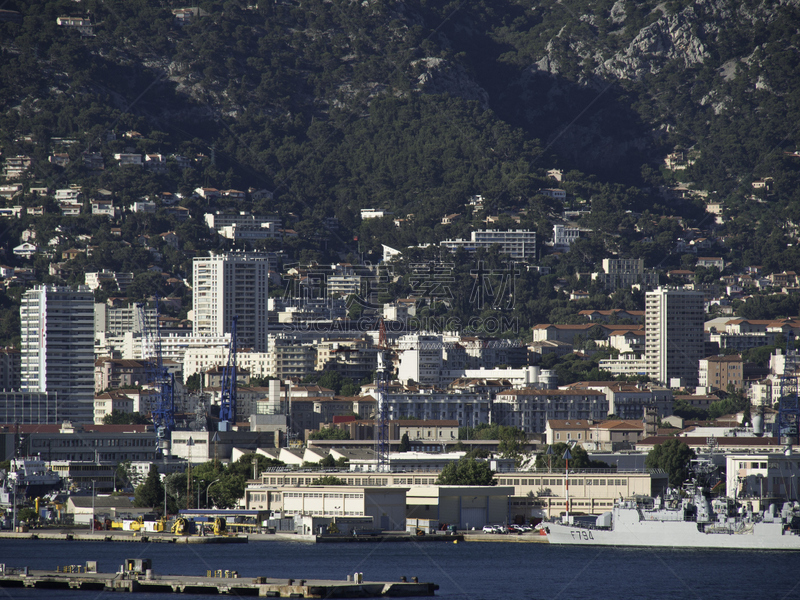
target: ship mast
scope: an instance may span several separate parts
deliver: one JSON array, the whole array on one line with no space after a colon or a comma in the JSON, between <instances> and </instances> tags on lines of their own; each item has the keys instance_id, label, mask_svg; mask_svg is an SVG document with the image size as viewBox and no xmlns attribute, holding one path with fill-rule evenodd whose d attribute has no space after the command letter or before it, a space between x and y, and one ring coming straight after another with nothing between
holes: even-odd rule
<instances>
[{"instance_id":1,"label":"ship mast","mask_svg":"<svg viewBox=\"0 0 800 600\"><path fill-rule=\"evenodd\" d=\"M572 458L571 455L569 445L563 455L565 462L565 480L566 502L565 523L569 525L569 512L570 508L569 491L569 459Z\"/></svg>"}]
</instances>

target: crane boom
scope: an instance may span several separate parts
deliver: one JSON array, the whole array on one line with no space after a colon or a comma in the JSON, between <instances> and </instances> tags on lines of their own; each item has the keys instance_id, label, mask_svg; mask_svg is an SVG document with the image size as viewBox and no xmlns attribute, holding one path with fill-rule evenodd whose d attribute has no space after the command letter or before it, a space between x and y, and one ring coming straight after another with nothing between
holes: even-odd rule
<instances>
[{"instance_id":1,"label":"crane boom","mask_svg":"<svg viewBox=\"0 0 800 600\"><path fill-rule=\"evenodd\" d=\"M220 413L220 420L219 431L229 431L231 423L235 422L236 413L237 391L237 370L236 357L237 335L237 326L238 316L232 317L231 338L227 363L223 371L221 386Z\"/></svg>"},{"instance_id":2,"label":"crane boom","mask_svg":"<svg viewBox=\"0 0 800 600\"><path fill-rule=\"evenodd\" d=\"M163 363L159 317L159 298L155 299L155 307L154 324L148 325L145 303L137 304L137 311L141 320L143 334L147 344L143 344L143 357L147 363L149 374L149 383L156 392L156 400L150 403L150 411L156 433L157 452L163 455L169 453L170 433L175 428L174 387L174 374L169 372ZM149 345L149 352L144 348ZM148 352L150 356L144 356Z\"/></svg>"}]
</instances>

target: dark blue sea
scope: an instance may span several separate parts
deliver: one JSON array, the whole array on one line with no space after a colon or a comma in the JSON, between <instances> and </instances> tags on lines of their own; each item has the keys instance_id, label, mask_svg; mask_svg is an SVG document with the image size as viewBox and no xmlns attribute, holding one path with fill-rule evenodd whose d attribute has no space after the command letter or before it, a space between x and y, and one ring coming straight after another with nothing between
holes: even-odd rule
<instances>
[{"instance_id":1,"label":"dark blue sea","mask_svg":"<svg viewBox=\"0 0 800 600\"><path fill-rule=\"evenodd\" d=\"M107 542L103 543L0 540L0 564L45 569L97 559L99 570L115 572L126 558L152 558L155 573L204 575L208 569L236 570L244 577L316 578L345 580L348 574L362 571L365 580L397 580L404 575L439 584L438 597L454 600L557 599L615 600L620 599L671 600L683 598L705 600L759 600L800 599L800 553L724 551L621 549L569 547L551 547L545 544L496 543L355 543L317 545L281 542L255 542L232 545L185 545ZM0 588L0 599L51 599L96 600L109 597L110 592ZM165 594L134 594L130 600L164 600ZM168 595L187 600L207 600L208 596ZM116 593L117 599L128 594Z\"/></svg>"}]
</instances>

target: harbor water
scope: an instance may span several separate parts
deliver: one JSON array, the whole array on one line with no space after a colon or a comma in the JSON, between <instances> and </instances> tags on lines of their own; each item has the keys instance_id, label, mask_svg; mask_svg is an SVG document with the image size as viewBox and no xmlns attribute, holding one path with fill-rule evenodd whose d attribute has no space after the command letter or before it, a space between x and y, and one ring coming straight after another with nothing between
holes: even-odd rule
<instances>
[{"instance_id":1,"label":"harbor water","mask_svg":"<svg viewBox=\"0 0 800 600\"><path fill-rule=\"evenodd\" d=\"M229 545L183 545L152 543L96 542L70 542L35 540L1 540L0 562L9 566L48 569L96 560L100 571L115 572L126 558L152 558L154 572L162 574L205 575L208 570L236 570L240 577L303 578L346 580L352 573L363 573L364 580L398 581L401 576L438 583L437 597L454 600L557 599L613 600L618 599L669 600L688 597L704 600L753 600L800 599L800 553L592 548L518 543L416 543L312 544L285 542L257 542ZM108 596L108 592L1 588L0 598L93 600ZM131 599L166 598L164 594L134 594ZM209 597L180 594L171 597L192 600Z\"/></svg>"}]
</instances>

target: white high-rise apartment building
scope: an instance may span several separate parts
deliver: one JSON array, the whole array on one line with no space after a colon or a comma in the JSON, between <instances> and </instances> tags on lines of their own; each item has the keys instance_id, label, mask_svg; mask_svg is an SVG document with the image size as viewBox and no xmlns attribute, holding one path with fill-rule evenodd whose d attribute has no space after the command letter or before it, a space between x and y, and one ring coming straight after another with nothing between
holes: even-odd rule
<instances>
[{"instance_id":1,"label":"white high-rise apartment building","mask_svg":"<svg viewBox=\"0 0 800 600\"><path fill-rule=\"evenodd\" d=\"M679 379L682 385L697 386L699 379L699 362L704 356L704 296L702 292L668 287L660 287L646 294L645 321L645 362L648 376L665 385L670 385L672 379Z\"/></svg>"},{"instance_id":2,"label":"white high-rise apartment building","mask_svg":"<svg viewBox=\"0 0 800 600\"><path fill-rule=\"evenodd\" d=\"M238 315L237 330L237 345L241 348L250 348L257 352L265 352L267 348L268 325L267 316L269 257L266 253L250 252L232 252L205 258L195 258L193 262L193 308L194 312L193 331L195 336L221 336L231 331L233 317Z\"/></svg>"},{"instance_id":3,"label":"white high-rise apartment building","mask_svg":"<svg viewBox=\"0 0 800 600\"><path fill-rule=\"evenodd\" d=\"M87 286L80 286L77 290L67 287L38 286L24 293L20 307L21 327L21 386L23 391L57 393L59 418L79 423L93 423L94 383L94 296Z\"/></svg>"}]
</instances>

